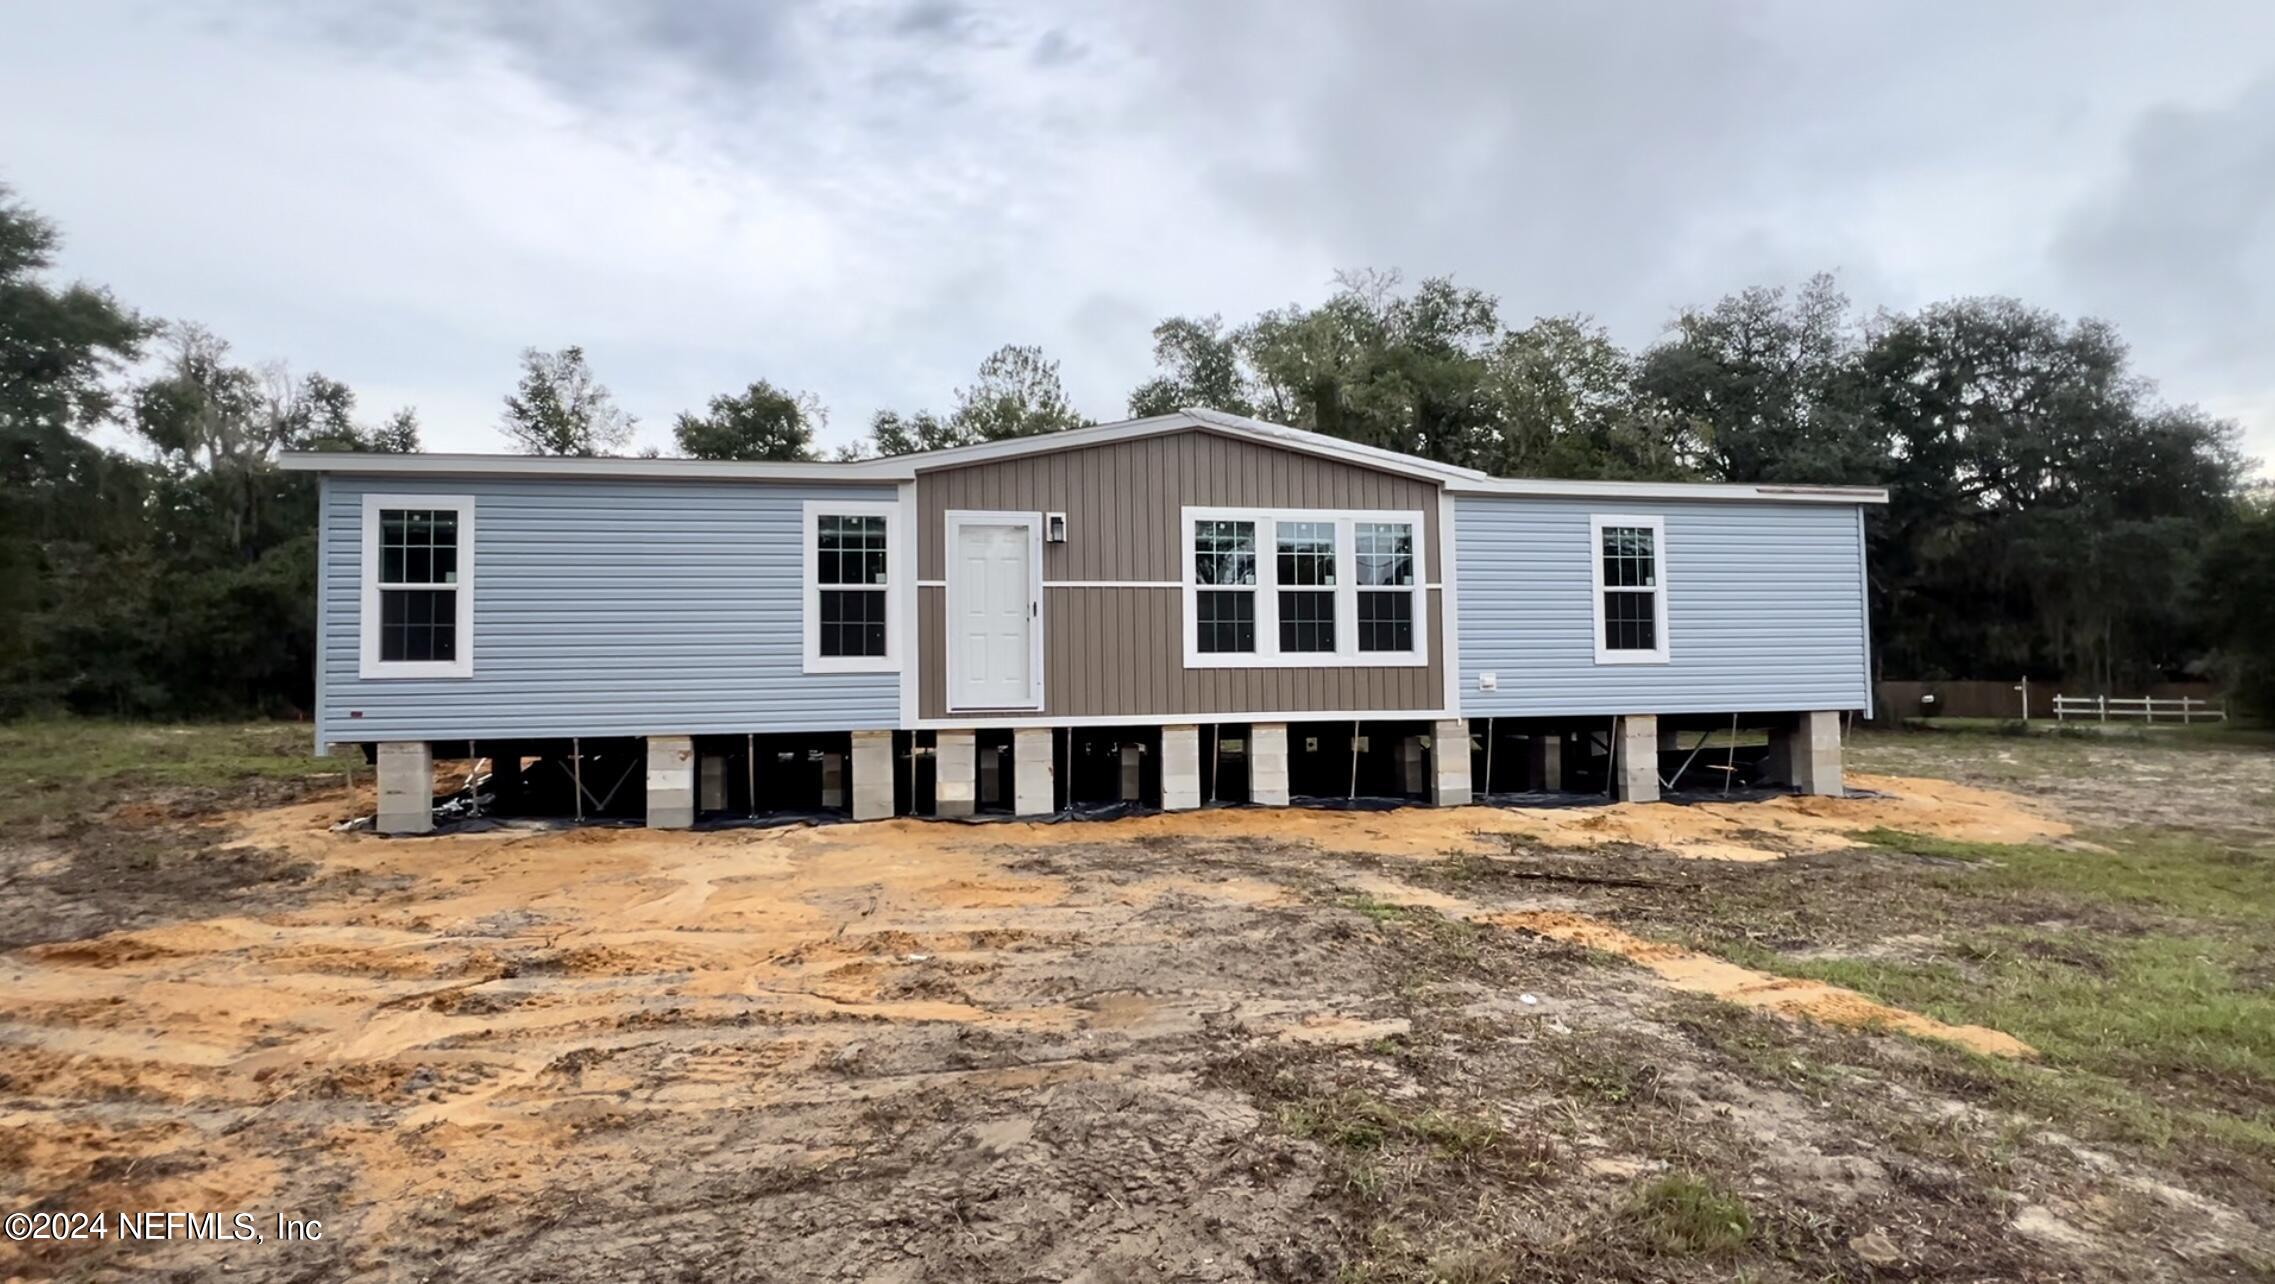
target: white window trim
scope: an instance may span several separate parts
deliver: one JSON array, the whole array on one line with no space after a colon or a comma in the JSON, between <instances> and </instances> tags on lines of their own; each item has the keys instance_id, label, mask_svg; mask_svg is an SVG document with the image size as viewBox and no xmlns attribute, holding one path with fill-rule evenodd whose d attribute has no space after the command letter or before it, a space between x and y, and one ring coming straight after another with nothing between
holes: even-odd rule
<instances>
[{"instance_id":1,"label":"white window trim","mask_svg":"<svg viewBox=\"0 0 2275 1284\"><path fill-rule=\"evenodd\" d=\"M365 494L362 505L359 636L359 678L368 679L465 678L473 677L475 564L475 497L468 495ZM455 637L456 658L448 661L384 661L380 659L380 514L384 509L452 510L457 516L459 543L457 561Z\"/></svg>"},{"instance_id":2,"label":"white window trim","mask_svg":"<svg viewBox=\"0 0 2275 1284\"><path fill-rule=\"evenodd\" d=\"M1588 548L1595 658L1598 665L1665 664L1671 660L1668 607L1670 582L1668 549L1663 515L1591 514ZM1607 526L1644 528L1653 531L1654 567L1654 607L1656 648L1652 650L1611 650L1606 644L1604 601L1605 585L1602 537Z\"/></svg>"},{"instance_id":3,"label":"white window trim","mask_svg":"<svg viewBox=\"0 0 2275 1284\"><path fill-rule=\"evenodd\" d=\"M943 567L948 573L944 585L942 643L944 651L944 707L952 713L972 708L1009 711L1042 709L1046 706L1045 633L1047 625L1042 574L1044 551L1042 515L1036 512L995 510L946 510L943 531ZM1029 699L1021 703L968 706L959 704L961 666L950 633L956 620L959 592L953 571L960 529L965 526L1025 526L1029 540L1031 609Z\"/></svg>"},{"instance_id":4,"label":"white window trim","mask_svg":"<svg viewBox=\"0 0 2275 1284\"><path fill-rule=\"evenodd\" d=\"M800 532L802 591L802 671L806 673L900 672L902 649L906 644L901 632L904 593L897 590L904 577L913 572L913 550L905 540L900 515L902 505L896 501L808 500L802 504ZM819 600L822 587L818 580L818 519L823 516L882 517L886 522L887 562L885 583L853 586L884 591L886 604L884 656L822 656L819 647Z\"/></svg>"},{"instance_id":5,"label":"white window trim","mask_svg":"<svg viewBox=\"0 0 2275 1284\"><path fill-rule=\"evenodd\" d=\"M1427 523L1421 510L1330 510L1187 506L1180 509L1181 631L1185 668L1372 668L1425 667L1430 663ZM1197 594L1193 526L1198 521L1252 521L1257 525L1256 651L1251 653L1201 652L1197 635ZM1337 651L1284 653L1279 650L1277 561L1277 523L1320 522L1335 525L1337 580L1335 584ZM1411 650L1396 653L1358 650L1355 524L1362 522L1409 523L1413 531L1414 564L1412 594L1414 628Z\"/></svg>"}]
</instances>

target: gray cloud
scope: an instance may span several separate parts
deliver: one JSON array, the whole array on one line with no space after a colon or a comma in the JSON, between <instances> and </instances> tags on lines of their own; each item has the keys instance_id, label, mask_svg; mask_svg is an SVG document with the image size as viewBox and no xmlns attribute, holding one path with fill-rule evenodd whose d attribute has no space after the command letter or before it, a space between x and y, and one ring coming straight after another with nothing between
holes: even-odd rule
<instances>
[{"instance_id":1,"label":"gray cloud","mask_svg":"<svg viewBox=\"0 0 2275 1284\"><path fill-rule=\"evenodd\" d=\"M2170 395L2248 418L2275 455L2275 373L2254 345L2274 321L2275 7L2202 3L2134 10L2063 3L1706 6L1616 3L1012 3L749 4L736 0L381 5L35 8L0 55L0 149L12 181L71 234L68 265L158 312L208 320L254 356L283 355L427 408L437 442L482 449L519 346L583 341L623 400L649 422L760 375L819 392L848 436L879 406L939 405L997 342L1036 341L1061 359L1079 407L1103 418L1149 370L1152 321L1179 311L1236 317L1321 295L1338 267L1447 272L1502 295L1507 315L1588 311L1631 345L1650 341L1678 305L1831 268L1865 307L1992 292L2116 320ZM93 105L61 119L37 109L63 99Z\"/></svg>"},{"instance_id":2,"label":"gray cloud","mask_svg":"<svg viewBox=\"0 0 2275 1284\"><path fill-rule=\"evenodd\" d=\"M2275 77L2271 75L2223 106L2200 110L2165 108L2149 112L2129 135L2121 173L2073 211L2055 243L2054 260L2075 285L2087 308L2121 320L2153 350L2206 372L2256 363L2275 368L2268 344L2275 331Z\"/></svg>"}]
</instances>

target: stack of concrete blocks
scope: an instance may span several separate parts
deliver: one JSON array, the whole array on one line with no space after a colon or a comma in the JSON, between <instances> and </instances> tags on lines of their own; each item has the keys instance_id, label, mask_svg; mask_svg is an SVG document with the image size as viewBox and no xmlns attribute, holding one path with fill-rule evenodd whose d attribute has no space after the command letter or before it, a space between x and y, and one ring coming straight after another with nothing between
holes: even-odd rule
<instances>
[{"instance_id":1,"label":"stack of concrete blocks","mask_svg":"<svg viewBox=\"0 0 2275 1284\"><path fill-rule=\"evenodd\" d=\"M696 816L696 764L692 736L651 736L646 739L646 825L652 829L679 829L691 826Z\"/></svg>"},{"instance_id":2,"label":"stack of concrete blocks","mask_svg":"<svg viewBox=\"0 0 2275 1284\"><path fill-rule=\"evenodd\" d=\"M1411 796L1423 795L1429 788L1430 738L1416 735L1402 738L1398 747L1398 763L1400 770L1400 789L1402 793Z\"/></svg>"},{"instance_id":3,"label":"stack of concrete blocks","mask_svg":"<svg viewBox=\"0 0 2275 1284\"><path fill-rule=\"evenodd\" d=\"M936 733L934 753L935 771L935 813L942 817L967 817L974 814L977 800L976 755L976 734L971 730L943 731Z\"/></svg>"},{"instance_id":4,"label":"stack of concrete blocks","mask_svg":"<svg viewBox=\"0 0 2275 1284\"><path fill-rule=\"evenodd\" d=\"M1138 743L1124 743L1119 746L1119 802L1132 803L1141 801L1143 794L1143 746Z\"/></svg>"},{"instance_id":5,"label":"stack of concrete blocks","mask_svg":"<svg viewBox=\"0 0 2275 1284\"><path fill-rule=\"evenodd\" d=\"M1161 796L1163 809L1170 811L1196 809L1202 804L1201 789L1199 727L1194 725L1169 725L1162 729Z\"/></svg>"},{"instance_id":6,"label":"stack of concrete blocks","mask_svg":"<svg viewBox=\"0 0 2275 1284\"><path fill-rule=\"evenodd\" d=\"M1528 751L1528 778L1530 788L1550 792L1560 792L1563 788L1563 736L1557 733L1535 733L1527 737Z\"/></svg>"},{"instance_id":7,"label":"stack of concrete blocks","mask_svg":"<svg viewBox=\"0 0 2275 1284\"><path fill-rule=\"evenodd\" d=\"M728 805L727 772L728 760L724 755L714 755L700 757L698 781L698 808L703 811L724 811Z\"/></svg>"},{"instance_id":8,"label":"stack of concrete blocks","mask_svg":"<svg viewBox=\"0 0 2275 1284\"><path fill-rule=\"evenodd\" d=\"M1020 816L1046 816L1055 813L1055 781L1056 759L1053 731L1046 727L1021 727L1014 732L1014 813Z\"/></svg>"},{"instance_id":9,"label":"stack of concrete blocks","mask_svg":"<svg viewBox=\"0 0 2275 1284\"><path fill-rule=\"evenodd\" d=\"M382 834L424 834L433 830L433 760L430 746L424 742L383 742L377 748L378 807L375 827Z\"/></svg>"},{"instance_id":10,"label":"stack of concrete blocks","mask_svg":"<svg viewBox=\"0 0 2275 1284\"><path fill-rule=\"evenodd\" d=\"M1004 756L999 746L991 746L976 753L976 772L975 803L999 807L1004 800L1002 781Z\"/></svg>"},{"instance_id":11,"label":"stack of concrete blocks","mask_svg":"<svg viewBox=\"0 0 2275 1284\"><path fill-rule=\"evenodd\" d=\"M1617 797L1623 802L1656 802L1660 796L1659 773L1660 736L1656 717L1652 715L1629 715L1620 717L1614 744L1612 769L1615 776Z\"/></svg>"},{"instance_id":12,"label":"stack of concrete blocks","mask_svg":"<svg viewBox=\"0 0 2275 1284\"><path fill-rule=\"evenodd\" d=\"M1430 794L1433 805L1444 806L1468 805L1472 800L1472 747L1467 721L1457 719L1436 721L1432 734L1432 783Z\"/></svg>"},{"instance_id":13,"label":"stack of concrete blocks","mask_svg":"<svg viewBox=\"0 0 2275 1284\"><path fill-rule=\"evenodd\" d=\"M892 732L883 730L851 732L852 814L854 820L889 819L895 812L894 772Z\"/></svg>"},{"instance_id":14,"label":"stack of concrete blocks","mask_svg":"<svg viewBox=\"0 0 2275 1284\"><path fill-rule=\"evenodd\" d=\"M821 806L825 809L837 809L845 806L845 755L826 751L822 755L821 788Z\"/></svg>"},{"instance_id":15,"label":"stack of concrete blocks","mask_svg":"<svg viewBox=\"0 0 2275 1284\"><path fill-rule=\"evenodd\" d=\"M1795 715L1791 725L1772 730L1769 755L1765 761L1765 780L1786 783L1805 795L1840 796L1845 792L1839 712L1815 711Z\"/></svg>"},{"instance_id":16,"label":"stack of concrete blocks","mask_svg":"<svg viewBox=\"0 0 2275 1284\"><path fill-rule=\"evenodd\" d=\"M1290 802L1289 779L1289 760L1287 726L1283 723L1259 723L1251 725L1248 758L1250 778L1250 802L1261 805L1286 806Z\"/></svg>"}]
</instances>

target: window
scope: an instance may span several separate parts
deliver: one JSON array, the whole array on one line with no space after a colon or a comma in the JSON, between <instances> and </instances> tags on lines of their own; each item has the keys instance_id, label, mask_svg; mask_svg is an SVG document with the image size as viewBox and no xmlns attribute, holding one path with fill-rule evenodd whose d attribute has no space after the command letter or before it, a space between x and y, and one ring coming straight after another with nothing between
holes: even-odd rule
<instances>
[{"instance_id":1,"label":"window","mask_svg":"<svg viewBox=\"0 0 2275 1284\"><path fill-rule=\"evenodd\" d=\"M820 613L819 655L826 657L881 657L887 654L886 604L888 580L885 517L824 515L817 517L817 572Z\"/></svg>"},{"instance_id":2,"label":"window","mask_svg":"<svg viewBox=\"0 0 2275 1284\"><path fill-rule=\"evenodd\" d=\"M1311 667L1420 665L1428 663L1421 513L1401 512L1188 508L1184 510L1186 667Z\"/></svg>"},{"instance_id":3,"label":"window","mask_svg":"<svg viewBox=\"0 0 2275 1284\"><path fill-rule=\"evenodd\" d=\"M1332 522L1280 522L1276 524L1277 552L1278 614L1281 652L1334 652L1337 647L1334 606L1336 577L1336 524Z\"/></svg>"},{"instance_id":4,"label":"window","mask_svg":"<svg viewBox=\"0 0 2275 1284\"><path fill-rule=\"evenodd\" d=\"M1206 519L1193 525L1194 583L1196 587L1196 637L1199 650L1210 653L1247 653L1255 651L1256 522Z\"/></svg>"},{"instance_id":5,"label":"window","mask_svg":"<svg viewBox=\"0 0 2275 1284\"><path fill-rule=\"evenodd\" d=\"M1413 650L1414 525L1403 523L1358 522L1355 527L1358 581L1358 649L1371 652L1404 652Z\"/></svg>"},{"instance_id":6,"label":"window","mask_svg":"<svg viewBox=\"0 0 2275 1284\"><path fill-rule=\"evenodd\" d=\"M409 677L464 677L472 674L473 499L461 496L369 496L364 497L359 676L370 678Z\"/></svg>"},{"instance_id":7,"label":"window","mask_svg":"<svg viewBox=\"0 0 2275 1284\"><path fill-rule=\"evenodd\" d=\"M807 672L898 670L895 540L897 507L886 502L810 501L804 505L802 541L805 571L804 668Z\"/></svg>"},{"instance_id":8,"label":"window","mask_svg":"<svg viewBox=\"0 0 2275 1284\"><path fill-rule=\"evenodd\" d=\"M1667 631L1664 562L1664 529L1663 518L1599 515L1590 519L1597 663L1665 663L1669 657Z\"/></svg>"}]
</instances>

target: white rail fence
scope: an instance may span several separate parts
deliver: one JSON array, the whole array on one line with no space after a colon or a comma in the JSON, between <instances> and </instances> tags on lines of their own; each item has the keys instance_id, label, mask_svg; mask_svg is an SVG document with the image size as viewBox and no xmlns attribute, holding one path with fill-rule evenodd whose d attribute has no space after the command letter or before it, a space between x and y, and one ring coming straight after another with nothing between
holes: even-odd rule
<instances>
[{"instance_id":1,"label":"white rail fence","mask_svg":"<svg viewBox=\"0 0 2275 1284\"><path fill-rule=\"evenodd\" d=\"M2133 718L2151 722L2162 720L2186 724L2203 721L2226 721L2227 714L2224 702L2215 706L2212 702L2193 697L2144 697L2068 696L2056 695L2052 701L2057 721L2082 720L2108 721L2112 718Z\"/></svg>"}]
</instances>

